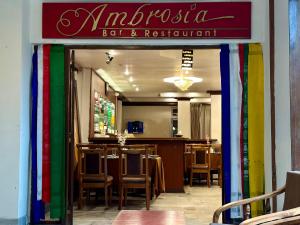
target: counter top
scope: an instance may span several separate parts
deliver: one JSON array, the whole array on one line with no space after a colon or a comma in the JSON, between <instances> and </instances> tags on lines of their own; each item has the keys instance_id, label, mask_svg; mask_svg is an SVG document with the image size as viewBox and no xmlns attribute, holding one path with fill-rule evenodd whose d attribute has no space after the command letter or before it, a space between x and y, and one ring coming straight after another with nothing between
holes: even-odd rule
<instances>
[{"instance_id":1,"label":"counter top","mask_svg":"<svg viewBox=\"0 0 300 225\"><path fill-rule=\"evenodd\" d=\"M178 141L191 142L195 142L206 143L206 139L192 139L181 137L175 137L165 138L153 137L145 138L133 137L129 137L125 140L132 141ZM88 139L90 142L99 141L117 141L117 138L115 137L96 137ZM210 139L210 143L216 142L218 140L216 139Z\"/></svg>"}]
</instances>

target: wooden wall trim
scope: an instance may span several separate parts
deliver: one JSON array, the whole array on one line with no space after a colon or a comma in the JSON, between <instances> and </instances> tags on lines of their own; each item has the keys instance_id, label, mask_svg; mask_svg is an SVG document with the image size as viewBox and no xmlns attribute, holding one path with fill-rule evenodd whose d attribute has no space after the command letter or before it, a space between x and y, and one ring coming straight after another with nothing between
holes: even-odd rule
<instances>
[{"instance_id":1,"label":"wooden wall trim","mask_svg":"<svg viewBox=\"0 0 300 225\"><path fill-rule=\"evenodd\" d=\"M124 101L126 102L122 102L122 106L177 106L177 102L128 102Z\"/></svg>"},{"instance_id":2,"label":"wooden wall trim","mask_svg":"<svg viewBox=\"0 0 300 225\"><path fill-rule=\"evenodd\" d=\"M290 123L291 121L291 132L292 166L292 170L300 170L300 114L299 116L300 106L299 104L300 100L300 88L299 90L300 82L300 64L299 60L300 54L300 33L298 32L300 28L300 15L299 11L300 9L300 5L299 1L293 0L289 0L289 16L290 20L289 21L290 35L289 44L290 42L289 51L290 53L289 60L290 98L291 118Z\"/></svg>"},{"instance_id":3,"label":"wooden wall trim","mask_svg":"<svg viewBox=\"0 0 300 225\"><path fill-rule=\"evenodd\" d=\"M275 27L274 16L275 18L274 11L275 11L274 6L274 0L269 0L269 26L270 48L270 90L271 112L271 147L272 169L272 191L275 191L277 188L277 183L276 162L276 143L275 141L276 135L275 110L275 69L274 71L275 65L275 54L274 56L275 50ZM278 198L274 197L272 202L272 206L273 212L277 212L277 199Z\"/></svg>"}]
</instances>

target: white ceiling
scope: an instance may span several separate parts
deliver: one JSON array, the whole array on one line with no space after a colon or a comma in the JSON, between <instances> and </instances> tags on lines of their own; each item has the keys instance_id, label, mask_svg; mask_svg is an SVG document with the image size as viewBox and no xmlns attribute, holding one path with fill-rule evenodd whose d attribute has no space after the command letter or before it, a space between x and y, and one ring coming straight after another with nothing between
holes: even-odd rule
<instances>
[{"instance_id":1,"label":"white ceiling","mask_svg":"<svg viewBox=\"0 0 300 225\"><path fill-rule=\"evenodd\" d=\"M96 70L100 68L105 71L121 90L126 97L140 97L144 96L151 97L157 97L160 92L178 92L179 90L172 84L162 82L164 78L176 75L180 75L181 71L181 58L182 50L122 50L100 49L93 50L87 49L76 50L75 54L76 64L81 67L92 68ZM188 91L197 92L205 92L208 90L221 90L220 74L219 49L198 49L194 50L193 59L194 61L193 68L187 76L194 76L203 78L203 82L194 84L190 87ZM114 57L110 64L106 63L106 57L105 52L110 52ZM128 76L124 75L127 66L130 73ZM139 88L139 92L136 92L133 83ZM129 77L133 76L133 82L129 82Z\"/></svg>"}]
</instances>

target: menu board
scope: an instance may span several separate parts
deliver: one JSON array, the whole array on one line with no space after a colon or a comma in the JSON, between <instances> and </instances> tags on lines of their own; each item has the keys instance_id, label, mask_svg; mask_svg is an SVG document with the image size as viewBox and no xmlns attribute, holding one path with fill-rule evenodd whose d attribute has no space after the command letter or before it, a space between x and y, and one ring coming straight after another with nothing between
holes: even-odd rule
<instances>
[{"instance_id":1,"label":"menu board","mask_svg":"<svg viewBox=\"0 0 300 225\"><path fill-rule=\"evenodd\" d=\"M116 127L115 124L115 104L102 96L101 96L99 92L95 91L94 94L94 125L94 136L99 136L109 134L115 134Z\"/></svg>"}]
</instances>

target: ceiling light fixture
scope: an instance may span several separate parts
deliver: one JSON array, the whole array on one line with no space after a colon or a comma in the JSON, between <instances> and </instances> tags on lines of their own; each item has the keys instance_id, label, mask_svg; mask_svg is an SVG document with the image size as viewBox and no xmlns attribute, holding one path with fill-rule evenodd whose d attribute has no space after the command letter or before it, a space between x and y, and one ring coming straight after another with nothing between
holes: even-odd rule
<instances>
[{"instance_id":1,"label":"ceiling light fixture","mask_svg":"<svg viewBox=\"0 0 300 225\"><path fill-rule=\"evenodd\" d=\"M191 86L195 83L202 82L203 80L202 78L194 77L175 76L173 77L164 78L163 82L172 83L178 88L182 91L186 91Z\"/></svg>"},{"instance_id":2,"label":"ceiling light fixture","mask_svg":"<svg viewBox=\"0 0 300 225\"><path fill-rule=\"evenodd\" d=\"M139 89L137 86L135 89L138 93Z\"/></svg>"},{"instance_id":3,"label":"ceiling light fixture","mask_svg":"<svg viewBox=\"0 0 300 225\"><path fill-rule=\"evenodd\" d=\"M133 77L129 77L129 82L133 82Z\"/></svg>"}]
</instances>

